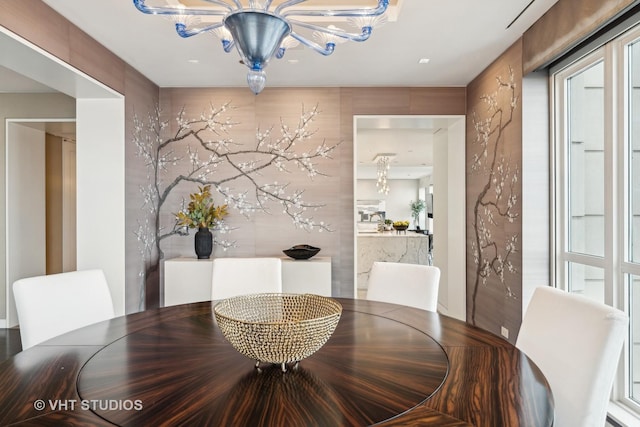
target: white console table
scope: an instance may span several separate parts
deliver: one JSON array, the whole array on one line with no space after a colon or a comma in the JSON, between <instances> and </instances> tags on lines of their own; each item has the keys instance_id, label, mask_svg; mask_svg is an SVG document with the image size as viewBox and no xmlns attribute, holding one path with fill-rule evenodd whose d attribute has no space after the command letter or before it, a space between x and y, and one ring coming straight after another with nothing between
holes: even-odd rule
<instances>
[{"instance_id":1,"label":"white console table","mask_svg":"<svg viewBox=\"0 0 640 427\"><path fill-rule=\"evenodd\" d=\"M308 260L297 260L287 257L282 257L282 271L283 293L308 293L325 296L332 296L332 290L331 261L331 257L322 257L316 256Z\"/></svg>"},{"instance_id":2,"label":"white console table","mask_svg":"<svg viewBox=\"0 0 640 427\"><path fill-rule=\"evenodd\" d=\"M213 264L212 259L205 259L201 260L191 257L178 257L164 261L164 306L169 306L194 302L211 300L212 272ZM320 257L316 256L308 260L294 260L288 257L282 257L282 270L283 292L288 293L311 293L326 296L331 296L331 257Z\"/></svg>"}]
</instances>

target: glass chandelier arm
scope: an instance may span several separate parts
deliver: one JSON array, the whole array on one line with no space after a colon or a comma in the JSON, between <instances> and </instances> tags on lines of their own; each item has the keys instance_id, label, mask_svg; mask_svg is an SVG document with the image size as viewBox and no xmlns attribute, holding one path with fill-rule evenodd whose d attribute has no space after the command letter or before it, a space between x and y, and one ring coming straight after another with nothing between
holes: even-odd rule
<instances>
[{"instance_id":1,"label":"glass chandelier arm","mask_svg":"<svg viewBox=\"0 0 640 427\"><path fill-rule=\"evenodd\" d=\"M327 56L333 53L335 48L335 43L327 43L324 48L319 45L292 31L289 35L304 45L308 47L325 56ZM284 57L284 51L282 55Z\"/></svg>"},{"instance_id":2,"label":"glass chandelier arm","mask_svg":"<svg viewBox=\"0 0 640 427\"><path fill-rule=\"evenodd\" d=\"M266 0L265 4L264 5L264 10L267 11L268 11L270 7L273 0Z\"/></svg>"},{"instance_id":3,"label":"glass chandelier arm","mask_svg":"<svg viewBox=\"0 0 640 427\"><path fill-rule=\"evenodd\" d=\"M328 16L339 17L355 17L378 16L384 14L389 4L389 0L378 0L378 6L374 8L351 9L335 10L293 10L280 13L284 18L291 16L303 16L324 17ZM289 6L302 2L307 0L291 0L284 3L276 9L276 13Z\"/></svg>"},{"instance_id":4,"label":"glass chandelier arm","mask_svg":"<svg viewBox=\"0 0 640 427\"><path fill-rule=\"evenodd\" d=\"M308 0L288 0L283 3L275 9L274 13L278 15L280 15L283 9L293 6L297 4L304 2Z\"/></svg>"},{"instance_id":5,"label":"glass chandelier arm","mask_svg":"<svg viewBox=\"0 0 640 427\"><path fill-rule=\"evenodd\" d=\"M224 7L229 10L194 9L192 8L166 7L158 6L149 6L145 4L146 0L133 0L135 7L140 11L147 14L160 15L196 15L219 16L224 16L233 9L227 4L223 2L215 0L206 0L211 1Z\"/></svg>"},{"instance_id":6,"label":"glass chandelier arm","mask_svg":"<svg viewBox=\"0 0 640 427\"><path fill-rule=\"evenodd\" d=\"M359 41L357 42L366 41L370 37L372 30L372 26L366 26L362 27L362 32L359 34L349 33L345 31L336 28L336 29L320 26L315 25L300 21L289 19L290 24L306 28L311 30L329 34L352 41Z\"/></svg>"},{"instance_id":7,"label":"glass chandelier arm","mask_svg":"<svg viewBox=\"0 0 640 427\"><path fill-rule=\"evenodd\" d=\"M235 45L235 43L232 39L231 41L227 40L221 40L221 41L223 45L223 51L224 49L225 53L229 53L233 48Z\"/></svg>"},{"instance_id":8,"label":"glass chandelier arm","mask_svg":"<svg viewBox=\"0 0 640 427\"><path fill-rule=\"evenodd\" d=\"M290 36L287 36L282 42L276 53L276 58L280 59L283 58L287 49L295 47L299 45L299 41Z\"/></svg>"},{"instance_id":9,"label":"glass chandelier arm","mask_svg":"<svg viewBox=\"0 0 640 427\"><path fill-rule=\"evenodd\" d=\"M233 9L225 0L203 0L226 8L230 11ZM233 0L234 4L235 4L237 9L241 9L242 5L239 0Z\"/></svg>"},{"instance_id":10,"label":"glass chandelier arm","mask_svg":"<svg viewBox=\"0 0 640 427\"><path fill-rule=\"evenodd\" d=\"M203 27L197 28L188 29L186 25L182 23L176 23L175 25L176 31L181 37L186 38L205 32L213 30L221 27L225 24L221 22L217 23Z\"/></svg>"},{"instance_id":11,"label":"glass chandelier arm","mask_svg":"<svg viewBox=\"0 0 640 427\"><path fill-rule=\"evenodd\" d=\"M228 29L223 24L215 29L210 30L210 33L216 37L222 42L223 49L227 54L232 50L235 45L235 41L234 41L232 36Z\"/></svg>"},{"instance_id":12,"label":"glass chandelier arm","mask_svg":"<svg viewBox=\"0 0 640 427\"><path fill-rule=\"evenodd\" d=\"M187 38L209 31L222 41L223 50L228 53L236 46L242 62L249 68L247 82L252 91L256 94L262 90L266 82L266 75L263 69L272 57L282 58L287 50L299 43L325 56L332 55L336 45L345 41L365 41L370 37L373 27L386 22L385 15L390 0L377 0L377 5L360 8L345 5L343 9L322 9L318 6L294 7L309 0L217 0L203 0L216 7L189 7L190 2L180 3L181 0L171 0L169 4L158 6L147 4L147 0L132 0L136 8L143 13L170 17L180 37ZM332 26L322 26L309 23L304 17L319 18L345 17L360 33L346 31ZM293 31L293 26L304 32L310 31L315 42ZM200 17L217 17L220 19L207 19L202 25ZM148 0L152 4L160 0Z\"/></svg>"},{"instance_id":13,"label":"glass chandelier arm","mask_svg":"<svg viewBox=\"0 0 640 427\"><path fill-rule=\"evenodd\" d=\"M229 5L228 1L226 0L204 0L204 1L215 4L216 5L221 6L229 10L229 11L233 10L233 6ZM239 0L233 0L233 1L236 6L236 8L242 8L242 6Z\"/></svg>"}]
</instances>

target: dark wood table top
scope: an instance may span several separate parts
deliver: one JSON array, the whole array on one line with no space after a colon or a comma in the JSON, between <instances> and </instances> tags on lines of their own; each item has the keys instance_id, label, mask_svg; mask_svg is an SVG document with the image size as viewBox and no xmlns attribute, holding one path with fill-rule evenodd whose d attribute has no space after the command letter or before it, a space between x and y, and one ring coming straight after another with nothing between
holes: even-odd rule
<instances>
[{"instance_id":1,"label":"dark wood table top","mask_svg":"<svg viewBox=\"0 0 640 427\"><path fill-rule=\"evenodd\" d=\"M520 426L550 426L553 422L553 399L546 381L535 365L511 344L492 334L445 316L399 305L337 298L343 306L343 315L332 337L318 352L284 373L276 366L266 366L259 372L254 367L254 362L236 352L225 340L217 327L210 302L197 303L152 310L117 318L68 333L22 352L0 364L0 425L18 424L39 425L141 425L326 426L341 425Z\"/></svg>"}]
</instances>

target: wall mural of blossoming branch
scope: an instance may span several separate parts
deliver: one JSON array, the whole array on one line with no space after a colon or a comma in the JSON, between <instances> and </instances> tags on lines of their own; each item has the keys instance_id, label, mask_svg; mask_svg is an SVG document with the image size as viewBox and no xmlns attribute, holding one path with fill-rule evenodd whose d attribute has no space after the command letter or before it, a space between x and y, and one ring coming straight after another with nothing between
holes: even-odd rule
<instances>
[{"instance_id":1,"label":"wall mural of blossoming branch","mask_svg":"<svg viewBox=\"0 0 640 427\"><path fill-rule=\"evenodd\" d=\"M516 306L521 290L520 252L521 218L520 152L518 148L519 138L514 138L514 133L519 128L515 121L521 119L519 105L519 90L513 68L506 65L504 74L494 75L494 91L481 94L477 103L470 113L470 131L468 135L467 164L468 182L473 182L473 192L468 189L467 208L470 226L468 238L469 252L468 269L468 322L486 327L488 323L499 323L499 319L484 319L481 323L477 317L479 305L492 301L502 307L512 300Z\"/></svg>"},{"instance_id":2,"label":"wall mural of blossoming branch","mask_svg":"<svg viewBox=\"0 0 640 427\"><path fill-rule=\"evenodd\" d=\"M208 184L224 204L228 205L230 214L237 213L247 218L257 213L281 214L290 220L294 227L309 231L332 231L331 225L313 217L313 213L323 207L324 203L307 202L304 189L294 188L286 179L294 170L303 172L309 179L325 176L317 167L318 160L329 159L337 144L331 145L323 141L313 143L315 132L311 126L320 112L317 105L306 111L304 107L295 126L290 126L281 119L279 125L257 130L253 143L241 143L234 140L232 132L237 123L230 118L235 108L228 103L217 106L210 102L210 108L191 118L183 106L175 118L174 130L169 135L170 122L163 119L163 113L158 105L144 120L134 115L133 141L147 168L147 184L139 188L144 199L143 208L148 214L139 224L136 233L143 259L150 261L140 274L140 301L142 310L149 279L157 281L160 260L164 258L162 242L173 236L187 234L187 229L179 223L176 213L185 209L185 199L179 207L172 204L174 189L192 183L191 191ZM214 245L227 250L236 244L232 237L234 230L221 218L214 229ZM266 170L274 170L285 180L266 180Z\"/></svg>"}]
</instances>

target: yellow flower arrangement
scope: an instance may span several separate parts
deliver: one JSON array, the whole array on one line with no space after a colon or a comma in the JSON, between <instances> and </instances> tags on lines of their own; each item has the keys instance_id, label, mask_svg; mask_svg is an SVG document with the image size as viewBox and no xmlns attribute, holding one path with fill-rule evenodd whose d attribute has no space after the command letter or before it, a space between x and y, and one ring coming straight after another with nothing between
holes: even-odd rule
<instances>
[{"instance_id":1,"label":"yellow flower arrangement","mask_svg":"<svg viewBox=\"0 0 640 427\"><path fill-rule=\"evenodd\" d=\"M199 192L190 194L190 201L186 209L181 211L176 214L176 218L180 226L187 226L190 228L213 228L217 222L224 218L228 214L227 205L215 206L211 197L210 184L203 187L198 187Z\"/></svg>"}]
</instances>

